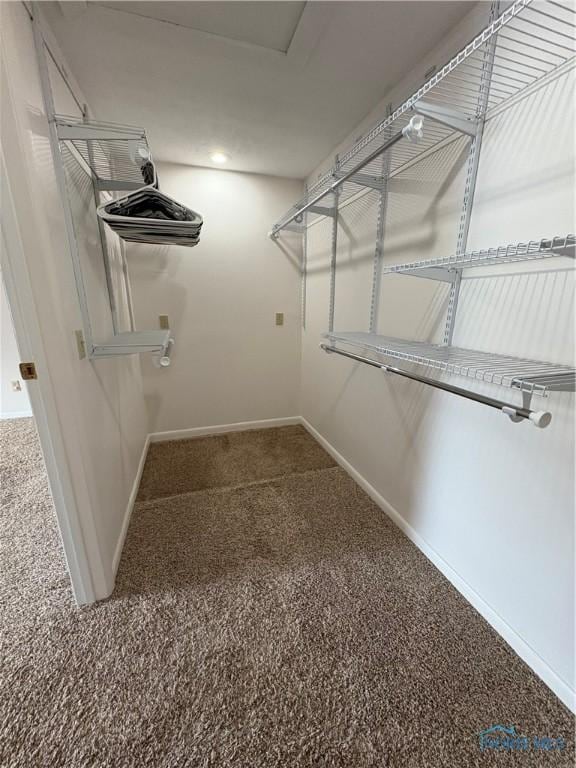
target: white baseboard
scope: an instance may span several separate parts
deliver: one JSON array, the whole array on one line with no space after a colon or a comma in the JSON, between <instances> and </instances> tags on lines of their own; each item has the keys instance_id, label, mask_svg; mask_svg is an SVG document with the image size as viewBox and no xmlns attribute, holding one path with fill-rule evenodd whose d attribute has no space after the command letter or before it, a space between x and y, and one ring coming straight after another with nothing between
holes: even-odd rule
<instances>
[{"instance_id":1,"label":"white baseboard","mask_svg":"<svg viewBox=\"0 0 576 768\"><path fill-rule=\"evenodd\" d=\"M144 467L150 443L150 435L147 435L143 448L135 477L130 495L124 515L122 526L116 547L112 564L114 578L115 578L118 568L132 513L137 496Z\"/></svg>"},{"instance_id":2,"label":"white baseboard","mask_svg":"<svg viewBox=\"0 0 576 768\"><path fill-rule=\"evenodd\" d=\"M531 648L503 618L428 544L388 501L305 419L301 418L300 422L306 429L325 449L335 460L358 484L383 511L405 534L509 645L515 652L572 712L576 712L576 693L565 681L561 679L535 650Z\"/></svg>"},{"instance_id":3,"label":"white baseboard","mask_svg":"<svg viewBox=\"0 0 576 768\"><path fill-rule=\"evenodd\" d=\"M6 420L22 418L29 418L33 416L31 409L26 411L10 412L0 412L0 420Z\"/></svg>"},{"instance_id":4,"label":"white baseboard","mask_svg":"<svg viewBox=\"0 0 576 768\"><path fill-rule=\"evenodd\" d=\"M294 417L288 417L245 422L240 422L178 430L151 433L149 436L150 442L161 442L175 440L186 439L229 432L271 428L284 426L301 424L301 419L298 415Z\"/></svg>"}]
</instances>

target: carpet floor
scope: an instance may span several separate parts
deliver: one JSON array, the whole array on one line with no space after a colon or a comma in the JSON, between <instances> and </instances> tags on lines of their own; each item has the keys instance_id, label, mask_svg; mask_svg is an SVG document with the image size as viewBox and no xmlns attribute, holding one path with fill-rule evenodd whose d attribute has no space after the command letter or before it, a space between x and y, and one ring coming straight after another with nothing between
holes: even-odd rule
<instances>
[{"instance_id":1,"label":"carpet floor","mask_svg":"<svg viewBox=\"0 0 576 768\"><path fill-rule=\"evenodd\" d=\"M32 424L1 425L4 498L2 517L0 724L0 765L4 768L462 768L469 766L574 766L574 718L461 596L301 427L238 433L151 446L112 598L81 610L72 606ZM530 740L527 750L500 753L480 750L478 733L495 724L511 725ZM564 738L565 749L546 752L533 746L533 737ZM22 430L23 448L16 448L9 430Z\"/></svg>"}]
</instances>

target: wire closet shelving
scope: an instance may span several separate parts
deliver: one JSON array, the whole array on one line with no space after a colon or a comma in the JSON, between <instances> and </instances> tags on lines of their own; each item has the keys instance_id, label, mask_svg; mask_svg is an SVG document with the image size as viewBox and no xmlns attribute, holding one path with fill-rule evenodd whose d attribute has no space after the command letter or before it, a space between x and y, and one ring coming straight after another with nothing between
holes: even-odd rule
<instances>
[{"instance_id":1,"label":"wire closet shelving","mask_svg":"<svg viewBox=\"0 0 576 768\"><path fill-rule=\"evenodd\" d=\"M141 189L151 180L145 176L151 174L155 182L156 176L145 131L141 128L119 124L84 119L55 114L53 122L59 147L66 146L83 170L91 178L96 204L100 203L102 192L112 193ZM89 357L95 359L141 353L151 353L157 356L162 367L169 365L172 342L170 330L140 330L120 331L116 311L107 242L99 222L99 231L112 315L113 335L102 341L94 341L79 256L73 247L78 290L83 321L84 340Z\"/></svg>"},{"instance_id":2,"label":"wire closet shelving","mask_svg":"<svg viewBox=\"0 0 576 768\"><path fill-rule=\"evenodd\" d=\"M124 248L121 249L121 273L128 306L129 330L120 329L108 242L101 222L96 215L97 226L111 318L112 333L103 339L95 339L90 315L87 289L69 192L67 175L62 154L67 151L90 180L96 209L100 204L104 193L109 199L117 192L129 192L158 182L144 129L131 126L88 120L86 107L81 105L67 80L68 87L81 112L81 117L64 116L56 113L48 60L53 54L47 43L39 3L33 2L30 11L44 105L48 122L50 146L58 189L62 203L64 222L78 299L82 326L76 333L79 358L87 356L90 360L151 352L160 367L169 366L173 340L169 329L139 331L135 329L128 268Z\"/></svg>"},{"instance_id":3,"label":"wire closet shelving","mask_svg":"<svg viewBox=\"0 0 576 768\"><path fill-rule=\"evenodd\" d=\"M332 332L325 335L329 340L367 349L386 356L434 369L443 372L462 376L518 390L532 394L545 395L552 391L573 390L576 379L576 371L568 366L550 364L532 360L444 345L408 341L362 332L348 332L336 333Z\"/></svg>"},{"instance_id":4,"label":"wire closet shelving","mask_svg":"<svg viewBox=\"0 0 576 768\"><path fill-rule=\"evenodd\" d=\"M318 194L329 189L334 179L352 169L370 154L384 145L390 136L406 127L415 112L429 118L423 140L418 143L402 143L391 151L387 176L391 178L422 158L463 134L475 136L479 122L492 116L497 110L506 108L513 100L546 78L557 73L560 68L570 66L574 58L575 11L567 5L546 0L542 4L550 7L549 12L532 6L533 0L517 0L491 23L473 40L387 117L379 123L339 158L337 164L324 174L290 210L272 227L271 236L275 235L290 225L292 216ZM385 181L382 172L382 158L376 158L364 170L364 176L353 179L340 194L340 203L357 192L362 185L378 189ZM319 211L316 216L328 215ZM486 50L491 44L492 52Z\"/></svg>"},{"instance_id":5,"label":"wire closet shelving","mask_svg":"<svg viewBox=\"0 0 576 768\"><path fill-rule=\"evenodd\" d=\"M144 184L141 167L144 161L150 162L151 152L144 129L115 123L87 120L56 114L55 119L59 141L71 145L83 162L86 170L91 173L99 191L126 191L140 189Z\"/></svg>"},{"instance_id":6,"label":"wire closet shelving","mask_svg":"<svg viewBox=\"0 0 576 768\"><path fill-rule=\"evenodd\" d=\"M552 391L575 391L575 371L573 367L453 347L452 341L462 273L466 269L562 256L574 260L576 240L574 234L474 251L466 250L484 123L575 65L576 10L567 3L554 0L515 0L500 14L498 1L493 1L488 25L462 50L346 152L336 158L336 162L272 228L270 235L275 241L284 231L303 234L303 298L305 302L307 228L325 216L332 220L332 231L328 330L325 336L332 345L340 344L449 374L468 377L522 391L525 407L532 395L546 395ZM386 202L390 180L462 137L467 138L468 148L465 185L455 253L445 257L419 260L413 263L384 266ZM380 197L373 276L369 331L334 332L335 281L339 206L365 189L377 190ZM443 345L380 336L376 331L381 278L394 273L442 281L450 284ZM419 141L404 140L415 115L425 120L423 136ZM514 420L524 420L530 412L501 402L502 410ZM371 361L324 344L321 348L365 362ZM455 394L467 396L462 389L454 387ZM417 378L435 387L438 382ZM549 418L540 421L539 426L549 424Z\"/></svg>"},{"instance_id":7,"label":"wire closet shelving","mask_svg":"<svg viewBox=\"0 0 576 768\"><path fill-rule=\"evenodd\" d=\"M444 258L438 258L387 266L383 270L383 274L413 274L417 276L449 282L453 282L457 271L462 269L488 266L564 256L573 258L576 254L576 236L571 234L566 236L514 244L451 255Z\"/></svg>"}]
</instances>

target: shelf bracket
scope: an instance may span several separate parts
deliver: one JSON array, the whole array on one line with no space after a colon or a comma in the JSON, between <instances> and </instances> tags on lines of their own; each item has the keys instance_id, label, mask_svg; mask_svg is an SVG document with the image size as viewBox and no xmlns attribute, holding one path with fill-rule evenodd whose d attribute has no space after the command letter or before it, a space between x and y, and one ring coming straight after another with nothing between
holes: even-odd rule
<instances>
[{"instance_id":1,"label":"shelf bracket","mask_svg":"<svg viewBox=\"0 0 576 768\"><path fill-rule=\"evenodd\" d=\"M359 186L365 187L381 191L385 185L385 180L383 177L360 173L356 173L346 180ZM344 174L342 172L334 174L334 178L341 178Z\"/></svg>"},{"instance_id":2,"label":"shelf bracket","mask_svg":"<svg viewBox=\"0 0 576 768\"><path fill-rule=\"evenodd\" d=\"M503 405L502 412L508 416L513 423L520 423L527 417L522 414L529 413L528 418L537 426L541 428L548 426L551 420L551 413L543 411L535 411L531 410L532 392L522 391L522 407L518 408L511 406Z\"/></svg>"},{"instance_id":3,"label":"shelf bracket","mask_svg":"<svg viewBox=\"0 0 576 768\"><path fill-rule=\"evenodd\" d=\"M328 207L313 205L308 208L308 212L314 213L325 216L334 218L336 215L336 207Z\"/></svg>"},{"instance_id":4,"label":"shelf bracket","mask_svg":"<svg viewBox=\"0 0 576 768\"><path fill-rule=\"evenodd\" d=\"M574 243L567 243L565 244L556 246L552 245L550 248L550 252L558 256L562 256L572 258L576 258L576 248Z\"/></svg>"},{"instance_id":5,"label":"shelf bracket","mask_svg":"<svg viewBox=\"0 0 576 768\"><path fill-rule=\"evenodd\" d=\"M282 229L275 232L271 235L273 239L277 239L282 231L284 231L301 234L305 233L305 226L301 224L286 224Z\"/></svg>"},{"instance_id":6,"label":"shelf bracket","mask_svg":"<svg viewBox=\"0 0 576 768\"><path fill-rule=\"evenodd\" d=\"M420 268L412 270L395 270L390 273L407 275L439 281L447 283L454 284L458 279L459 270L453 269L446 269L430 267L431 268Z\"/></svg>"},{"instance_id":7,"label":"shelf bracket","mask_svg":"<svg viewBox=\"0 0 576 768\"><path fill-rule=\"evenodd\" d=\"M476 137L478 130L478 121L469 119L464 115L458 111L445 106L428 102L423 100L419 100L413 105L413 109L416 113L435 121L471 137Z\"/></svg>"}]
</instances>

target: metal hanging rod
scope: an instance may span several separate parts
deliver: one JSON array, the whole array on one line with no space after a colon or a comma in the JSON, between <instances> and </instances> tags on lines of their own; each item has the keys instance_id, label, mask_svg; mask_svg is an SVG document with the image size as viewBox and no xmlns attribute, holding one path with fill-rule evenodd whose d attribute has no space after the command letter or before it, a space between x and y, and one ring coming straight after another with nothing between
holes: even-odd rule
<instances>
[{"instance_id":1,"label":"metal hanging rod","mask_svg":"<svg viewBox=\"0 0 576 768\"><path fill-rule=\"evenodd\" d=\"M326 188L299 208L289 217L285 219L281 225L276 224L268 235L272 238L276 237L279 231L293 221L298 221L306 211L312 209L327 195L334 192L343 184L378 157L404 138L414 143L418 142L423 137L423 118L419 116L413 116L407 125L388 140L359 162L351 169L339 177Z\"/></svg>"},{"instance_id":2,"label":"metal hanging rod","mask_svg":"<svg viewBox=\"0 0 576 768\"><path fill-rule=\"evenodd\" d=\"M552 417L551 413L544 411L535 411L525 407L518 407L512 404L451 385L401 369L352 353L341 350L336 347L321 343L319 347L328 353L334 353L379 369L385 372L390 373L422 383L432 387L488 406L497 409L509 417L512 421L517 422L528 420L538 427L543 428L550 424Z\"/></svg>"}]
</instances>

